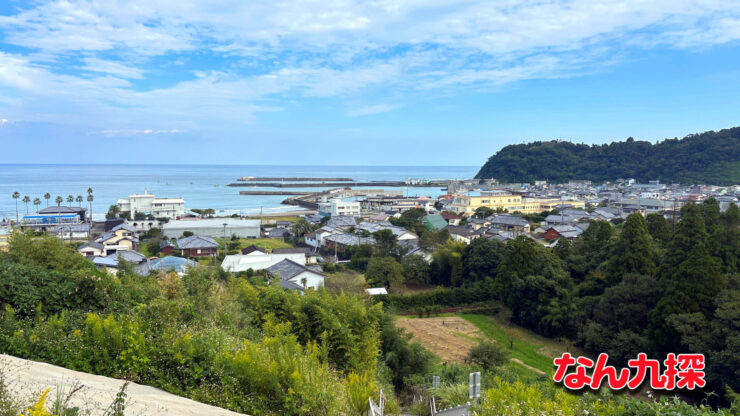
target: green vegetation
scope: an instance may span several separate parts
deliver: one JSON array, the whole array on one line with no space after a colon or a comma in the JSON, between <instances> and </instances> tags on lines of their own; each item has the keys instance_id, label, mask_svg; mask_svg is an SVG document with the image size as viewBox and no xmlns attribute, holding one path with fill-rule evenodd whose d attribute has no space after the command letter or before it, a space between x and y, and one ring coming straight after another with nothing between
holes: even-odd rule
<instances>
[{"instance_id":1,"label":"green vegetation","mask_svg":"<svg viewBox=\"0 0 740 416\"><path fill-rule=\"evenodd\" d=\"M658 179L665 182L726 184L740 183L740 127L686 136L682 139L667 139L654 145L645 141L636 141L630 138L623 142L599 145L576 144L562 141L539 141L526 144L509 145L490 157L477 174L475 178L493 178L506 182L532 182L536 180L547 180L553 182L564 182L575 179L586 179L598 182L612 181L618 178L634 178L640 181Z\"/></svg>"}]
</instances>

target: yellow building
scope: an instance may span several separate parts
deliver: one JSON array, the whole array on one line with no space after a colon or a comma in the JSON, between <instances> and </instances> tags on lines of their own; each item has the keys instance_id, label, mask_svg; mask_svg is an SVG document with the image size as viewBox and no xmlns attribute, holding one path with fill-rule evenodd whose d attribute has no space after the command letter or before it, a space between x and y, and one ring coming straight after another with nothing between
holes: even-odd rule
<instances>
[{"instance_id":1,"label":"yellow building","mask_svg":"<svg viewBox=\"0 0 740 416\"><path fill-rule=\"evenodd\" d=\"M486 207L495 210L504 210L511 213L516 212L520 212L525 214L538 213L547 210L553 209L556 205L563 204L571 204L575 208L582 208L586 205L584 201L566 201L557 199L524 198L519 195L501 192L487 193L477 196L468 196L464 195L456 196L450 206L450 211L462 215L472 216L479 207Z\"/></svg>"}]
</instances>

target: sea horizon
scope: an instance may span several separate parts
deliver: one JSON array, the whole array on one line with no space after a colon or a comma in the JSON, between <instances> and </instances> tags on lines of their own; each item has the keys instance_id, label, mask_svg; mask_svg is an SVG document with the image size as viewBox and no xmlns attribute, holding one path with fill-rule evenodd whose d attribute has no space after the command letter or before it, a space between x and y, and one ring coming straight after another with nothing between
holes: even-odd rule
<instances>
[{"instance_id":1,"label":"sea horizon","mask_svg":"<svg viewBox=\"0 0 740 416\"><path fill-rule=\"evenodd\" d=\"M158 196L184 198L188 209L214 208L220 217L234 214L247 215L292 211L298 207L280 204L288 196L249 196L239 195L239 191L245 189L225 186L244 176L297 177L346 177L361 181L380 181L403 180L411 178L436 179L470 179L477 173L479 166L400 165L294 165L171 164L47 163L32 164L26 163L0 163L0 219L16 219L16 203L11 194L17 191L21 196L18 201L18 216L22 217L27 211L21 200L27 194L31 200L41 198L41 206L28 205L28 214L48 205L43 196L47 192L51 194L49 205L54 205L57 194L66 200L61 205L69 205L66 201L67 195L87 197L87 188L93 188L94 201L91 208L95 220L102 219L109 206L130 194L148 192ZM444 193L440 188L382 187L389 190L403 190L404 194L435 197ZM74 202L70 205L90 208L86 201L81 204ZM248 188L252 190L275 190L272 188ZM301 191L313 191L319 188L300 188Z\"/></svg>"}]
</instances>

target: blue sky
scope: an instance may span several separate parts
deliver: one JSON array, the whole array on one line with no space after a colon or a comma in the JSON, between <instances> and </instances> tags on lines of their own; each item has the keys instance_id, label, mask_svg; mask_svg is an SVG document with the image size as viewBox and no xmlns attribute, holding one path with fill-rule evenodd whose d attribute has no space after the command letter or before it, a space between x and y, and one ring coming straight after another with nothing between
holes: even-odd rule
<instances>
[{"instance_id":1,"label":"blue sky","mask_svg":"<svg viewBox=\"0 0 740 416\"><path fill-rule=\"evenodd\" d=\"M608 142L632 137L651 141L740 125L740 0L575 1L411 0L340 0L247 2L240 0L201 1L183 0L46 0L24 1L0 0L0 163L154 163L436 165L479 165L505 144L557 138L589 143Z\"/></svg>"}]
</instances>

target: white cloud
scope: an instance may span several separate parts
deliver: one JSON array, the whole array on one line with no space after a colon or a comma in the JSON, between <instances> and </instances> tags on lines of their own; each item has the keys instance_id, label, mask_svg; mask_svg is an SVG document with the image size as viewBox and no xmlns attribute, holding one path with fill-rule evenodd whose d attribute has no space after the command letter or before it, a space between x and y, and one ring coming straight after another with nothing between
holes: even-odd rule
<instances>
[{"instance_id":1,"label":"white cloud","mask_svg":"<svg viewBox=\"0 0 740 416\"><path fill-rule=\"evenodd\" d=\"M391 111L395 109L400 107L399 105L387 104L376 104L352 109L346 113L350 116L361 116L377 114L386 112Z\"/></svg>"},{"instance_id":2,"label":"white cloud","mask_svg":"<svg viewBox=\"0 0 740 416\"><path fill-rule=\"evenodd\" d=\"M226 0L217 3L189 0L39 0L17 13L0 17L0 37L3 42L30 49L25 52L0 52L0 109L14 120L48 121L86 125L91 131L140 132L194 131L237 126L251 122L257 113L286 105L300 97L351 97L373 88L384 88L398 94L488 88L525 79L567 77L601 70L635 47L697 48L740 40L740 0L548 0L544 1L488 0L313 0L257 2ZM393 110L393 104L378 104L348 109L346 115L357 116ZM149 80L153 73L169 81L162 84ZM164 67L162 61L171 62L175 69Z\"/></svg>"}]
</instances>

